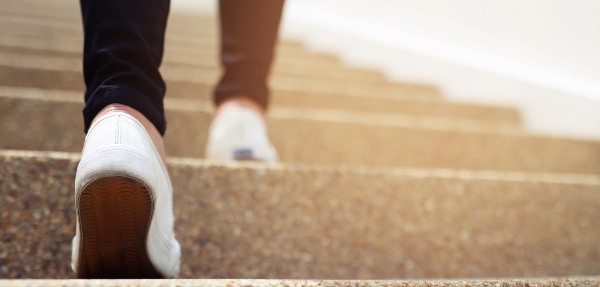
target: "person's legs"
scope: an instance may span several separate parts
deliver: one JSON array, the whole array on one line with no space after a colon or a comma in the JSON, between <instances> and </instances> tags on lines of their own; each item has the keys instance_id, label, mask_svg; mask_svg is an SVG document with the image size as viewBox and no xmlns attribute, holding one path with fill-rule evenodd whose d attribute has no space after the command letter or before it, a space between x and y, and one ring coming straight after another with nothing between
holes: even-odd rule
<instances>
[{"instance_id":1,"label":"person's legs","mask_svg":"<svg viewBox=\"0 0 600 287\"><path fill-rule=\"evenodd\" d=\"M273 161L277 161L277 156L267 137L264 116L269 100L269 91L267 81L273 57L284 0L258 0L254 1L234 0L220 0L221 54L221 62L224 72L214 92L214 102L217 107L214 120L210 131L206 154L208 158L221 159L249 159Z\"/></svg>"},{"instance_id":2,"label":"person's legs","mask_svg":"<svg viewBox=\"0 0 600 287\"><path fill-rule=\"evenodd\" d=\"M164 154L161 137L166 127L162 103L165 90L165 85L158 70L162 58L165 27L169 9L169 0L81 0L85 36L84 51L84 74L86 86L84 115L86 138L75 180L75 202L77 215L76 234L73 240L72 267L79 278L153 278L176 277L179 269L180 246L174 236L173 219L172 187L164 162Z\"/></svg>"}]
</instances>

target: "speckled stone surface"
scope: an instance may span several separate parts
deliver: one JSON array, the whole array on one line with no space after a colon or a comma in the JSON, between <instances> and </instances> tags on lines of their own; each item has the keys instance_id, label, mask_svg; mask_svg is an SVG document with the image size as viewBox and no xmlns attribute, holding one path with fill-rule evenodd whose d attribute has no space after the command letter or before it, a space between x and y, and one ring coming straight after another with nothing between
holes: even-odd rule
<instances>
[{"instance_id":1,"label":"speckled stone surface","mask_svg":"<svg viewBox=\"0 0 600 287\"><path fill-rule=\"evenodd\" d=\"M354 164L361 165L427 167L536 171L591 173L600 173L600 142L529 135L514 130L491 126L467 122L393 116L388 117L380 115L372 116L332 111L274 108L268 120L269 134L283 162L334 164ZM81 103L32 99L0 98L0 148L11 149L67 151L80 152L83 141L82 125L80 117ZM187 110L169 106L171 102L167 101L168 130L165 139L167 154L172 156L203 157L211 113L202 107L186 106ZM40 110L46 111L39 117L31 117L30 114L39 114Z\"/></svg>"},{"instance_id":2,"label":"speckled stone surface","mask_svg":"<svg viewBox=\"0 0 600 287\"><path fill-rule=\"evenodd\" d=\"M384 169L288 165L274 166L246 163L219 165L196 160L171 158L169 166L175 191L176 233L183 247L182 278L237 278L346 279L528 277L598 275L600 270L600 177L559 174L479 172L474 171L413 169ZM0 155L0 225L0 278L73 278L69 263L71 237L74 231L73 182L78 154L50 154L2 151Z\"/></svg>"},{"instance_id":3,"label":"speckled stone surface","mask_svg":"<svg viewBox=\"0 0 600 287\"><path fill-rule=\"evenodd\" d=\"M162 286L169 287L173 286L190 287L194 286L201 287L535 287L596 287L600 285L600 279L596 277L589 277L585 278L528 279L512 280L508 279L486 280L437 280L433 281L383 280L364 281L326 280L253 280L243 279L239 280L225 279L157 280L24 280L0 281L0 286L21 287L36 287L40 286L59 287L79 286L84 287L117 287Z\"/></svg>"}]
</instances>

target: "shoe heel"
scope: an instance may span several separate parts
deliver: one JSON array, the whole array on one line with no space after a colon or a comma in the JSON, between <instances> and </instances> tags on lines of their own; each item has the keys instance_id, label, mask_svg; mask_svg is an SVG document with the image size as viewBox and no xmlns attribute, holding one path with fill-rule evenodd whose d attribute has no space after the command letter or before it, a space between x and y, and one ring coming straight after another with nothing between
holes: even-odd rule
<instances>
[{"instance_id":1,"label":"shoe heel","mask_svg":"<svg viewBox=\"0 0 600 287\"><path fill-rule=\"evenodd\" d=\"M163 278L150 261L147 253L146 244L149 227L153 214L153 198L145 185L138 181L127 177L119 176L113 176L97 179L85 187L78 199L78 211L82 235L80 244L79 263L77 274L77 278Z\"/></svg>"}]
</instances>

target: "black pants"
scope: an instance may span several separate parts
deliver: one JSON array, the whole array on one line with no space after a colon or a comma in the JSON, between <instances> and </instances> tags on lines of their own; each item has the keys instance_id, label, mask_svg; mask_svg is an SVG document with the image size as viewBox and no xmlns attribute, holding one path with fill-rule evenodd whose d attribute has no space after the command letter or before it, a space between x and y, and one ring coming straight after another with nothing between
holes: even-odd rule
<instances>
[{"instance_id":1,"label":"black pants","mask_svg":"<svg viewBox=\"0 0 600 287\"><path fill-rule=\"evenodd\" d=\"M163 102L166 86L158 70L162 60L166 25L170 4L170 0L80 0L85 34L83 63L86 87L85 98L86 105L83 111L86 132L97 113L109 104L117 103L129 106L139 111L149 119L163 135L166 129ZM266 108L269 96L267 81L284 0L220 0L221 48L221 61L224 68L224 74L214 90L214 102L218 104L231 96L240 95L246 96Z\"/></svg>"}]
</instances>

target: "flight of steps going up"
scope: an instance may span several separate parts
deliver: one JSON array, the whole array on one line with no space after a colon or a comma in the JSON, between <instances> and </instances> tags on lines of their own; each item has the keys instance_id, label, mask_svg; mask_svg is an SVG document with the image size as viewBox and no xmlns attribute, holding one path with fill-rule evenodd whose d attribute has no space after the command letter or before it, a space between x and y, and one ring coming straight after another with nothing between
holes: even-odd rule
<instances>
[{"instance_id":1,"label":"flight of steps going up","mask_svg":"<svg viewBox=\"0 0 600 287\"><path fill-rule=\"evenodd\" d=\"M5 0L0 7L0 280L0 286L290 286L322 286L455 287L599 286L600 265L600 141L531 134L523 129L518 111L510 107L476 105L446 101L437 88L424 83L393 83L376 71L347 67L334 56L311 52L298 43L280 40L270 80L272 95L267 120L269 134L280 155L280 164L252 162L217 163L202 159L213 109L211 92L220 74L217 58L218 34L214 17L172 13L169 20L164 62L161 71L167 84L165 103L168 128L165 138L168 167L174 187L176 234L183 247L181 278L228 278L232 280L100 281L58 280L75 278L70 268L71 242L75 230L74 177L84 139L82 113L84 88L81 55L83 39L78 3L66 0ZM334 281L248 280L240 279L330 279ZM369 281L386 279L428 279L424 281ZM499 280L472 280L468 278L510 278ZM559 278L563 279L518 279L513 278Z\"/></svg>"}]
</instances>

